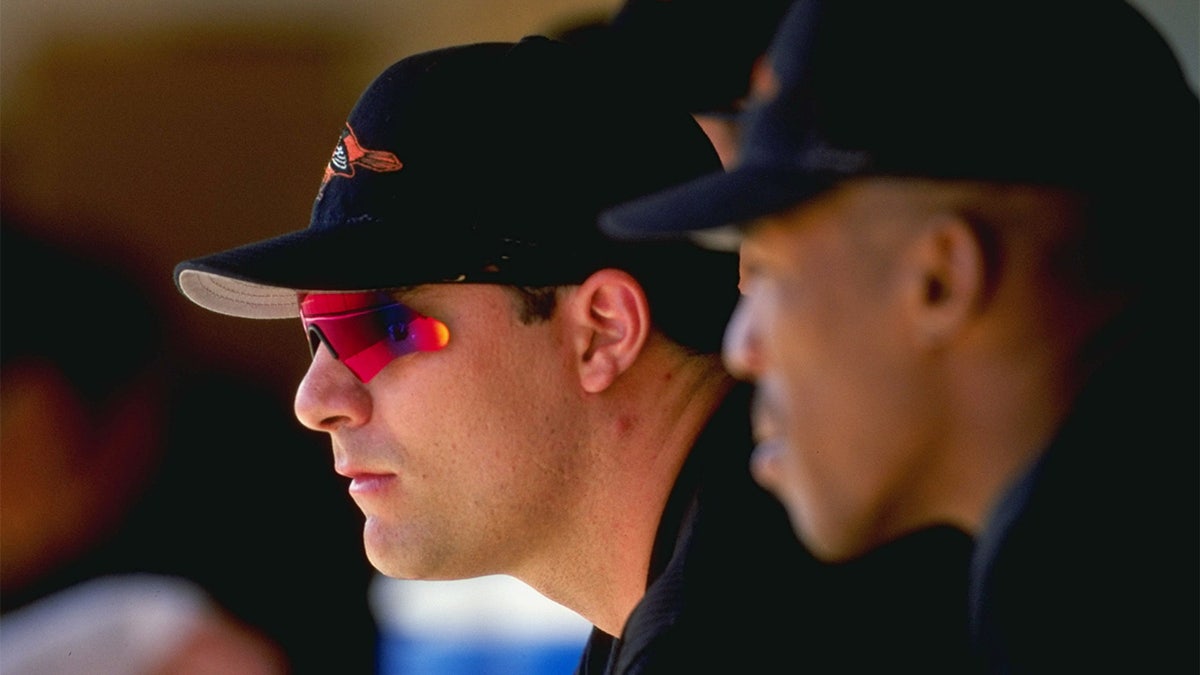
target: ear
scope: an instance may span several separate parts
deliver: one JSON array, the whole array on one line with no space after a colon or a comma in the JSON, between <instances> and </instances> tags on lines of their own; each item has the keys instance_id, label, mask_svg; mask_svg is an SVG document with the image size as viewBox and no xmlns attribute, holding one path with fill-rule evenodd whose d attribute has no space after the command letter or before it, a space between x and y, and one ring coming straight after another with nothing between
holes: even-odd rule
<instances>
[{"instance_id":1,"label":"ear","mask_svg":"<svg viewBox=\"0 0 1200 675\"><path fill-rule=\"evenodd\" d=\"M642 350L651 330L649 303L641 285L628 273L615 269L603 269L594 273L583 282L567 303L567 312L581 385L588 393L598 393L604 390L635 361Z\"/></svg>"},{"instance_id":2,"label":"ear","mask_svg":"<svg viewBox=\"0 0 1200 675\"><path fill-rule=\"evenodd\" d=\"M987 270L983 244L974 228L960 216L942 215L931 220L914 240L911 248L908 301L911 312L914 338L920 347L939 348L966 326L983 303Z\"/></svg>"}]
</instances>

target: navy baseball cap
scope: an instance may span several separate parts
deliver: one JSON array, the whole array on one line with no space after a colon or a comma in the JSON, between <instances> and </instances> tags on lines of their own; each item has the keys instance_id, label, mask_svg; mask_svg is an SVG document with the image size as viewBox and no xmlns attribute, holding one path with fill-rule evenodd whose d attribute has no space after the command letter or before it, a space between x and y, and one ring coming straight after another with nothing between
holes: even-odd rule
<instances>
[{"instance_id":1,"label":"navy baseball cap","mask_svg":"<svg viewBox=\"0 0 1200 675\"><path fill-rule=\"evenodd\" d=\"M741 227L757 218L790 208L849 178L876 176L965 179L1065 187L1090 195L1138 200L1151 209L1164 200L1196 200L1198 102L1168 44L1143 16L1126 3L1114 0L1016 0L992 4L953 0L798 0L787 13L768 51L767 68L755 73L754 102L744 115L742 147L734 167L616 207L601 215L601 229L618 239L670 238L686 233L717 248L736 245Z\"/></svg>"},{"instance_id":2,"label":"navy baseball cap","mask_svg":"<svg viewBox=\"0 0 1200 675\"><path fill-rule=\"evenodd\" d=\"M536 286L578 283L603 266L626 269L642 282L653 299L654 288L668 284L694 294L711 308L715 334L736 301L736 258L689 245L652 246L613 241L598 230L597 216L606 208L722 168L714 148L687 111L658 101L653 94L623 82L575 47L533 35L515 43L492 42L448 47L411 56L392 64L369 85L352 110L324 171L307 228L177 264L173 276L180 291L196 304L219 313L248 318L286 318L299 316L297 293L311 291L349 292L436 283L490 283ZM695 280L675 272L698 267L712 272L710 280ZM676 303L660 303L654 312L660 320Z\"/></svg>"}]
</instances>

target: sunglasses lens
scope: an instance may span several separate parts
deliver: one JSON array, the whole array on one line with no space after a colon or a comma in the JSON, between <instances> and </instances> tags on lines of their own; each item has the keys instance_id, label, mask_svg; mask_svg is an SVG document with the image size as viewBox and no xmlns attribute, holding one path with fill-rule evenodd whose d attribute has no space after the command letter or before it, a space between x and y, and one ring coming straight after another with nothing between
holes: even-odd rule
<instances>
[{"instance_id":1,"label":"sunglasses lens","mask_svg":"<svg viewBox=\"0 0 1200 675\"><path fill-rule=\"evenodd\" d=\"M362 381L367 382L395 358L418 351L435 351L445 347L449 338L449 330L442 321L421 315L394 300L388 293L350 293L346 294L309 294L301 296L301 317L308 335L310 346L314 355L322 343Z\"/></svg>"}]
</instances>

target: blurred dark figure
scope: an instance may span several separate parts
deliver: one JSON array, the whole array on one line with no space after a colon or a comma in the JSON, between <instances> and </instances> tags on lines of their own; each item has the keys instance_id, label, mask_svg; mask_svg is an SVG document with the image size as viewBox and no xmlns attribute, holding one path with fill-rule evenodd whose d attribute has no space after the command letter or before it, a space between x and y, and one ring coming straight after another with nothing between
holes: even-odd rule
<instances>
[{"instance_id":1,"label":"blurred dark figure","mask_svg":"<svg viewBox=\"0 0 1200 675\"><path fill-rule=\"evenodd\" d=\"M691 112L714 145L727 168L736 156L739 133L736 116L748 100L752 75L792 0L757 0L748 3L731 0L690 0L686 2L663 0L626 0L609 19L571 21L550 31L559 39L593 50L607 65L625 69L630 77L646 78L655 90L671 98Z\"/></svg>"},{"instance_id":2,"label":"blurred dark figure","mask_svg":"<svg viewBox=\"0 0 1200 675\"><path fill-rule=\"evenodd\" d=\"M102 616L110 632L127 625L125 608L153 609L133 599L140 595L179 597L172 610L155 616L186 616L197 629L195 642L246 659L210 673L375 673L376 629L367 605L368 566L357 538L361 520L328 463L327 450L291 420L288 402L229 373L204 368L183 372L167 349L165 317L150 295L116 259L41 238L33 222L5 213L0 246L3 267L0 384L0 606L5 622L74 595L111 610ZM183 644L170 672L184 672Z\"/></svg>"}]
</instances>

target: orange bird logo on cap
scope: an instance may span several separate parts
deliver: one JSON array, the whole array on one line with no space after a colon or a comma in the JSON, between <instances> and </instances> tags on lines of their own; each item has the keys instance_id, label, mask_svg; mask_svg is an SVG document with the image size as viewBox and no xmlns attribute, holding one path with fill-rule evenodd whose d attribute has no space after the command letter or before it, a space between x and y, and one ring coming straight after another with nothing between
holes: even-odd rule
<instances>
[{"instance_id":1,"label":"orange bird logo on cap","mask_svg":"<svg viewBox=\"0 0 1200 675\"><path fill-rule=\"evenodd\" d=\"M331 158L325 169L322 181L322 189L333 176L353 177L357 167L376 172L391 172L400 170L404 165L392 152L367 149L360 144L352 128L347 123L335 147Z\"/></svg>"}]
</instances>

